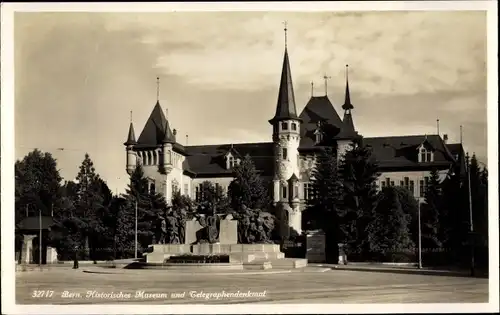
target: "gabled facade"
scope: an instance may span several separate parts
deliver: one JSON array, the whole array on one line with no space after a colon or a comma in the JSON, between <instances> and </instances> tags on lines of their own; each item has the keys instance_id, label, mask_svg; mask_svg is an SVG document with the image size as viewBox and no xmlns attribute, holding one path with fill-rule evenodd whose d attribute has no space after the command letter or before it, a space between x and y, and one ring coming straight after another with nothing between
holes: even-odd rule
<instances>
[{"instance_id":1,"label":"gabled facade","mask_svg":"<svg viewBox=\"0 0 500 315\"><path fill-rule=\"evenodd\" d=\"M351 101L348 77L346 74L346 84L343 119L339 115L326 95L311 97L300 114L297 114L288 50L285 48L275 114L269 121L272 128L269 142L190 146L184 146L176 141L176 129L171 129L171 125L158 101L154 107L137 141L131 121L127 139L124 144L126 148L126 170L130 175L138 163L142 164L151 189L162 193L169 203L175 190L196 200L201 194L201 186L204 181L210 181L227 192L228 187L233 178L233 169L247 154L251 156L262 178L268 183L275 210L282 222L281 233L284 237L302 231L302 218L301 213L310 194L310 183L315 163L315 156L321 147L330 146L336 149L337 161L341 159L354 140L360 140L371 148L380 165L381 173L378 183L379 188L386 186L404 186L422 201L431 169L438 169L443 180L450 170L463 174L465 167L464 151L461 144L449 144L438 135L420 135L389 137L372 137L362 138L356 130L354 122L354 107Z\"/></svg>"}]
</instances>

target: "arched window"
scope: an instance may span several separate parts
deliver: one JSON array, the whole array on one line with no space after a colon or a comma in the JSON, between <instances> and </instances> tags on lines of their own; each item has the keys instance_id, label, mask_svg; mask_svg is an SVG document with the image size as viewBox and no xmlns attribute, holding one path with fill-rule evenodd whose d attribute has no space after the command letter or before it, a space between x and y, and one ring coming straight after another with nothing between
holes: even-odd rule
<instances>
[{"instance_id":1,"label":"arched window","mask_svg":"<svg viewBox=\"0 0 500 315\"><path fill-rule=\"evenodd\" d=\"M288 123L286 122L282 122L281 125L281 129L284 130L288 130Z\"/></svg>"},{"instance_id":2,"label":"arched window","mask_svg":"<svg viewBox=\"0 0 500 315\"><path fill-rule=\"evenodd\" d=\"M317 129L314 134L315 134L315 143L318 144L322 142L323 140L323 135L321 130L319 129Z\"/></svg>"},{"instance_id":3,"label":"arched window","mask_svg":"<svg viewBox=\"0 0 500 315\"><path fill-rule=\"evenodd\" d=\"M297 124L295 123L291 123L291 129L294 131L298 130L297 129Z\"/></svg>"}]
</instances>

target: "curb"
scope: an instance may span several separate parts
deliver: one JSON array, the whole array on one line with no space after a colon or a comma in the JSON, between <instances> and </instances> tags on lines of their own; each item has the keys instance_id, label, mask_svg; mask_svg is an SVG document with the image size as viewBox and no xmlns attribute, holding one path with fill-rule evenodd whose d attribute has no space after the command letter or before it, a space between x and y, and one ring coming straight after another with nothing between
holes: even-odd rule
<instances>
[{"instance_id":1,"label":"curb","mask_svg":"<svg viewBox=\"0 0 500 315\"><path fill-rule=\"evenodd\" d=\"M140 272L110 272L97 270L93 270L83 269L82 272L92 274L110 274L121 275L126 274L139 275L143 275L149 273L153 273L158 274L161 270L162 274L181 275L185 276L188 275L193 275L197 276L202 275L218 276L225 275L259 275L278 274L282 274L291 273L291 270L281 270L259 271L251 271L247 272L243 271L239 272L216 272L218 273L210 272L201 272L183 271L185 272L174 270L162 270L156 269L144 270L140 270Z\"/></svg>"},{"instance_id":2,"label":"curb","mask_svg":"<svg viewBox=\"0 0 500 315\"><path fill-rule=\"evenodd\" d=\"M332 267L331 270L351 271L372 272L385 273L408 274L422 275L441 276L457 277L478 278L483 278L488 279L488 275L479 275L471 276L469 272L461 271L463 272L457 271L438 270L412 269L380 268L368 268L358 267L352 268L341 266L336 267Z\"/></svg>"}]
</instances>

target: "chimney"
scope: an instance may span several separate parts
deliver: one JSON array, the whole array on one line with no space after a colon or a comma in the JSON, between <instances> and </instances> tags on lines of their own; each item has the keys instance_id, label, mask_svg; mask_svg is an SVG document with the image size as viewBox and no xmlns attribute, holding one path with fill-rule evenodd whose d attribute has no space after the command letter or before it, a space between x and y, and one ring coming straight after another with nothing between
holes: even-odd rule
<instances>
[{"instance_id":1,"label":"chimney","mask_svg":"<svg viewBox=\"0 0 500 315\"><path fill-rule=\"evenodd\" d=\"M446 134L443 135L443 140L446 145L448 140L448 135Z\"/></svg>"}]
</instances>

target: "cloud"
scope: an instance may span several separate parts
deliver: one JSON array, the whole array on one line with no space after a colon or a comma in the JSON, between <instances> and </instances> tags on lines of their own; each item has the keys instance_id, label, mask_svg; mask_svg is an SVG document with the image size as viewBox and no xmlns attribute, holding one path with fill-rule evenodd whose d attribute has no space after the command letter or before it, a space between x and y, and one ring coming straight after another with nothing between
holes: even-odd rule
<instances>
[{"instance_id":1,"label":"cloud","mask_svg":"<svg viewBox=\"0 0 500 315\"><path fill-rule=\"evenodd\" d=\"M332 12L306 13L220 13L157 13L149 15L119 16L107 20L108 26L116 30L139 29L143 32L142 42L158 53L157 65L164 73L179 76L194 85L202 86L207 89L232 89L257 90L275 83L279 76L283 47L283 35L281 22L285 19L289 21L289 49L295 82L299 84L320 78L326 71L333 77L332 84L342 86L345 63L351 64L353 81L367 94L399 93L403 94L470 89L485 86L484 74L486 53L486 14L482 12L373 12L342 14Z\"/></svg>"}]
</instances>

